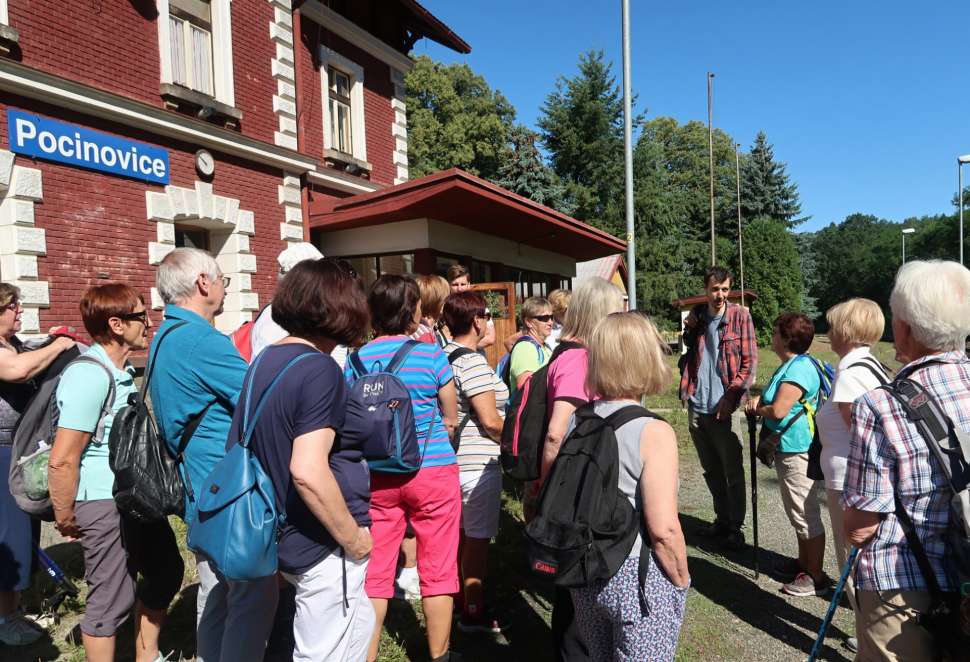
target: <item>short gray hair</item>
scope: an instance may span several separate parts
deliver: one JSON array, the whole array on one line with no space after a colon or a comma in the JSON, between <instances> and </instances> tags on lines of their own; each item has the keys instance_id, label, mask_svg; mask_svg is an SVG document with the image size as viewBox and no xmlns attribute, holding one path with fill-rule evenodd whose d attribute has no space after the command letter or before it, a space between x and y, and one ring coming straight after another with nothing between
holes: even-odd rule
<instances>
[{"instance_id":1,"label":"short gray hair","mask_svg":"<svg viewBox=\"0 0 970 662\"><path fill-rule=\"evenodd\" d=\"M899 318L910 326L915 340L930 350L941 351L963 350L970 330L970 270L955 262L934 260L930 261L911 261L899 270L890 299L890 305L894 316Z\"/></svg>"},{"instance_id":2,"label":"short gray hair","mask_svg":"<svg viewBox=\"0 0 970 662\"><path fill-rule=\"evenodd\" d=\"M577 341L584 344L588 342L596 325L609 314L623 311L623 295L621 290L614 284L600 277L594 277L582 282L572 294L561 334L561 341Z\"/></svg>"},{"instance_id":3,"label":"short gray hair","mask_svg":"<svg viewBox=\"0 0 970 662\"><path fill-rule=\"evenodd\" d=\"M207 251L195 248L177 248L163 258L159 265L156 277L156 286L161 297L166 304L177 304L191 297L195 292L197 278L201 274L205 274L208 279L213 282L218 279L220 270L214 257Z\"/></svg>"}]
</instances>

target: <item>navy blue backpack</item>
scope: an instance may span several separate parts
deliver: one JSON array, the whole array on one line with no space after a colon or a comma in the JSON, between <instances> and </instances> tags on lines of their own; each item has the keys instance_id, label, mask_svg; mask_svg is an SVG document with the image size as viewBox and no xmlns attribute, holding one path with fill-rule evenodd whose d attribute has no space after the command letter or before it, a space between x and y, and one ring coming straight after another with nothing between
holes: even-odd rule
<instances>
[{"instance_id":1,"label":"navy blue backpack","mask_svg":"<svg viewBox=\"0 0 970 662\"><path fill-rule=\"evenodd\" d=\"M433 432L437 409L437 399L422 450L419 446L410 392L397 373L414 349L424 344L416 340L408 340L398 349L384 370L380 361L375 361L369 373L356 351L347 358L355 378L352 390L374 422L372 435L365 444L363 454L371 471L382 473L413 473L419 470L429 441Z\"/></svg>"}]
</instances>

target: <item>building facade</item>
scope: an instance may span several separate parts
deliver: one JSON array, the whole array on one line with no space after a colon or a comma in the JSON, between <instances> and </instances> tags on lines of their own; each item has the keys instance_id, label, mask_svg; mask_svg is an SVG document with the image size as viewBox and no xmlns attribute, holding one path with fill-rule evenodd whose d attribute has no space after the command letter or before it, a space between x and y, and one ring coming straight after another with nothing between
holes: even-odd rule
<instances>
[{"instance_id":1,"label":"building facade","mask_svg":"<svg viewBox=\"0 0 970 662\"><path fill-rule=\"evenodd\" d=\"M459 262L469 265L478 281L516 280L521 296L543 293L575 276L575 262L623 251L622 242L460 172L424 183L408 181L404 77L414 64L408 55L415 41L426 37L466 54L471 48L415 0L100 0L88 4L53 0L0 0L0 278L21 287L25 336L42 335L51 326L65 323L81 326L77 305L84 288L101 282L129 282L143 293L157 324L163 305L153 287L157 263L178 245L210 249L231 281L223 315L215 321L220 331L233 331L269 301L278 281L276 257L290 242L312 240L327 254L352 259L369 281L381 273L430 273ZM420 210L396 192L433 192ZM487 214L469 214L454 206L486 204Z\"/></svg>"}]
</instances>

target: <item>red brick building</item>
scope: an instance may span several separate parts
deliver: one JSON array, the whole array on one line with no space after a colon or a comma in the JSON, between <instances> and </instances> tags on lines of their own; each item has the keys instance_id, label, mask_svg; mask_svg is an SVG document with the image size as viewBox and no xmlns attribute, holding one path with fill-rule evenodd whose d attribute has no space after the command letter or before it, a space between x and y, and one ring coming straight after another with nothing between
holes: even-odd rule
<instances>
[{"instance_id":1,"label":"red brick building","mask_svg":"<svg viewBox=\"0 0 970 662\"><path fill-rule=\"evenodd\" d=\"M459 261L470 265L479 280L510 279L537 293L575 275L575 261L623 251L623 242L460 172L408 183L404 76L414 64L408 55L416 40L426 37L466 54L471 48L415 0L99 0L90 3L53 0L0 0L0 278L21 286L25 335L39 334L58 323L80 324L77 303L84 288L98 282L125 281L141 290L155 312L163 306L153 287L156 264L176 246L189 245L210 249L231 281L225 311L215 323L224 332L234 329L269 301L277 281L276 255L290 242L312 239L326 254L349 257L369 279L385 272L430 272ZM487 215L464 214L455 204L490 210Z\"/></svg>"}]
</instances>

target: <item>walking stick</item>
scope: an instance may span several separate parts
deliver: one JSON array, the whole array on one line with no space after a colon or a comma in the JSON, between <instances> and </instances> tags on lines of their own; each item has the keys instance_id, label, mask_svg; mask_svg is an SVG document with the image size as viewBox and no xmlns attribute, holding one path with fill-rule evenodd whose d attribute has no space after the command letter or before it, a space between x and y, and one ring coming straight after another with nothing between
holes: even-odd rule
<instances>
[{"instance_id":1,"label":"walking stick","mask_svg":"<svg viewBox=\"0 0 970 662\"><path fill-rule=\"evenodd\" d=\"M757 420L756 416L748 414L747 419L750 443L751 485L752 510L754 534L755 566L755 578L757 581L760 577L759 566L758 517L757 466L756 442Z\"/></svg>"},{"instance_id":2,"label":"walking stick","mask_svg":"<svg viewBox=\"0 0 970 662\"><path fill-rule=\"evenodd\" d=\"M853 547L843 571L819 633L810 655L809 662L814 662L820 650L825 637L826 632L830 625L838 602L845 588L849 574L858 554L858 548Z\"/></svg>"},{"instance_id":3,"label":"walking stick","mask_svg":"<svg viewBox=\"0 0 970 662\"><path fill-rule=\"evenodd\" d=\"M79 590L75 585L46 553L35 540L33 544L35 554L39 562L47 573L59 586L58 590L44 604L45 611L52 612L56 624L60 621L57 611L61 603L67 598L78 598Z\"/></svg>"}]
</instances>

